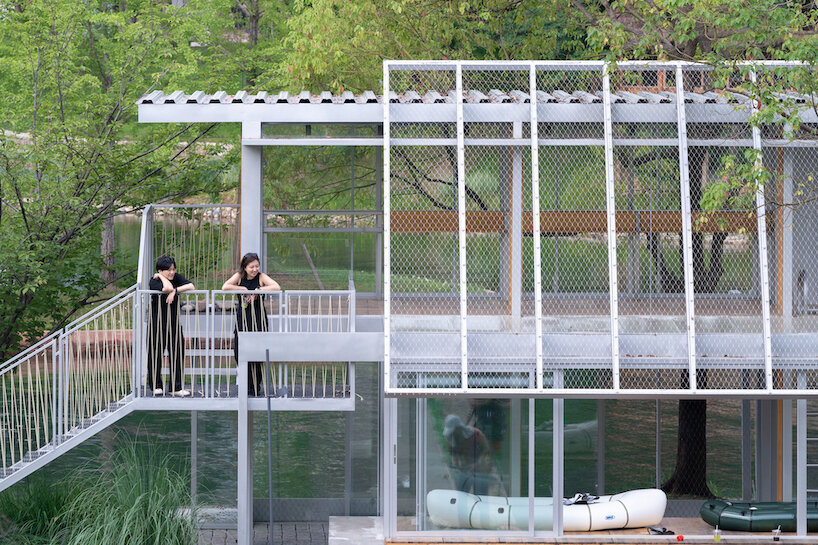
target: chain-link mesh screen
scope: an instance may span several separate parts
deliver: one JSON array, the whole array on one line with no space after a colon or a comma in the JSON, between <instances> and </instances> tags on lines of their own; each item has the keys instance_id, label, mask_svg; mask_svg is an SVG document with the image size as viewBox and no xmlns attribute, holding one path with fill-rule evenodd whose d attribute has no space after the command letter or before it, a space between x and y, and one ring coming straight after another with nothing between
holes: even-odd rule
<instances>
[{"instance_id":1,"label":"chain-link mesh screen","mask_svg":"<svg viewBox=\"0 0 818 545\"><path fill-rule=\"evenodd\" d=\"M619 324L621 359L620 385L624 388L650 389L689 388L686 337L687 330L681 196L675 75L663 70L622 70L611 74L612 109L629 115L614 115L612 125L617 241ZM671 337L672 341L655 342L657 334Z\"/></svg>"},{"instance_id":2,"label":"chain-link mesh screen","mask_svg":"<svg viewBox=\"0 0 818 545\"><path fill-rule=\"evenodd\" d=\"M539 167L539 199L540 203L542 314L544 342L544 385L554 384L554 370L565 368L563 388L610 388L612 384L611 359L611 332L604 136L601 71L549 70L538 70L536 78L538 104L547 106L560 100L566 105L562 112L538 117Z\"/></svg>"},{"instance_id":3,"label":"chain-link mesh screen","mask_svg":"<svg viewBox=\"0 0 818 545\"><path fill-rule=\"evenodd\" d=\"M238 206L223 205L219 206L168 207L156 206L153 212L153 252L154 258L164 255L174 257L177 264L177 270L193 283L197 289L217 289L232 273L233 263L238 261L238 255L233 255L239 247L236 226L238 219ZM152 262L148 268L154 267Z\"/></svg>"},{"instance_id":4,"label":"chain-link mesh screen","mask_svg":"<svg viewBox=\"0 0 818 545\"><path fill-rule=\"evenodd\" d=\"M603 65L534 64L535 92L530 87L531 63L462 63L462 96L458 96L456 64L397 66L390 70L390 175L391 287L390 361L396 365L390 388L461 387L462 338L467 339L468 388L499 389L537 387L534 334L541 325L544 388L603 389L614 387L612 342L618 342L619 388L645 390L701 390L766 389L766 350L772 345L775 389L818 383L807 364L817 351L809 335L818 331L817 269L812 266L814 182L818 125L793 120L762 127L761 157L750 122L757 95L749 66L731 70L683 66L684 104L678 104L676 64L621 65L610 74L611 158L607 165ZM792 91L771 97L806 112L807 98ZM768 203L760 237L755 188L763 184ZM772 341L765 341L767 296L772 300ZM531 137L532 99L536 104L536 172ZM535 293L535 239L539 248L541 294ZM466 292L466 337L462 337L460 289ZM534 232L534 189L539 203L539 234ZM609 219L615 219L616 241L608 240ZM534 302L542 300L542 317L538 325ZM463 141L462 165L458 165L458 142ZM611 294L611 275L616 274L616 292ZM690 364L695 362L695 383L690 374ZM462 135L456 116L462 111ZM613 192L612 212L606 199ZM608 254L616 247L615 264Z\"/></svg>"},{"instance_id":5,"label":"chain-link mesh screen","mask_svg":"<svg viewBox=\"0 0 818 545\"><path fill-rule=\"evenodd\" d=\"M693 216L693 262L697 343L697 388L704 389L764 388L764 348L762 302L762 288L759 272L759 242L755 192L747 187L757 155L751 145L752 131L748 124L722 123L715 120L693 119L688 123L691 205ZM748 98L748 76L737 73L721 74L706 71L694 79L692 93L724 88L725 77L734 93L721 92L721 97L736 111L752 108ZM750 144L726 146L717 143L730 141ZM715 212L701 213L701 209L712 208L717 204Z\"/></svg>"},{"instance_id":6,"label":"chain-link mesh screen","mask_svg":"<svg viewBox=\"0 0 818 545\"><path fill-rule=\"evenodd\" d=\"M448 388L460 386L460 256L458 234L458 201L456 131L455 122L394 122L390 128L390 137L397 142L408 141L409 145L395 145L390 148L390 222L391 294L390 301L391 323L391 360L396 371L392 373L395 387ZM410 103L436 100L456 88L454 70L420 71L391 71L389 87ZM400 371L401 362L423 363L423 370ZM442 139L446 145L438 145Z\"/></svg>"},{"instance_id":7,"label":"chain-link mesh screen","mask_svg":"<svg viewBox=\"0 0 818 545\"><path fill-rule=\"evenodd\" d=\"M818 385L818 373L814 367L816 347L814 341L818 328L818 271L815 258L818 253L818 213L816 177L818 173L818 124L801 121L793 116L789 123L763 127L762 133L763 159L765 170L765 194L767 218L772 346L773 388L794 389L815 389ZM777 98L794 111L810 103L810 98L798 92L797 82L792 82L791 91ZM785 79L792 76L786 71L777 71L775 77ZM760 73L761 77L771 77L769 71Z\"/></svg>"},{"instance_id":8,"label":"chain-link mesh screen","mask_svg":"<svg viewBox=\"0 0 818 545\"><path fill-rule=\"evenodd\" d=\"M527 286L530 294L534 283L530 270L527 278L523 275L521 253L523 233L532 234L530 222L524 226L521 211L525 202L531 203L530 139L523 139L523 121L509 121L502 111L484 110L479 117L470 113L464 126L464 136L467 140L464 155L465 186L467 307L469 340L469 388L528 388L533 386L534 377L530 372L535 362L533 341L534 323L530 318L524 319L522 312L523 289ZM511 90L527 89L530 72L526 70L463 70L463 96L465 104L492 104L501 107L512 103ZM503 141L507 145L492 145Z\"/></svg>"}]
</instances>

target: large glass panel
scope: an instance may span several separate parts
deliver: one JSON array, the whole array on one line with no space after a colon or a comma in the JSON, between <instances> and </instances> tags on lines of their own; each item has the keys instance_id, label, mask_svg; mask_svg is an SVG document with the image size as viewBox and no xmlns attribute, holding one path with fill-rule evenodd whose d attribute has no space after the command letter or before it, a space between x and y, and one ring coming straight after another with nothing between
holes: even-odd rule
<instances>
[{"instance_id":1,"label":"large glass panel","mask_svg":"<svg viewBox=\"0 0 818 545\"><path fill-rule=\"evenodd\" d=\"M426 531L435 532L457 530L528 531L528 400L468 399L439 399L400 400L398 406L398 471L397 475L398 507L397 527L399 531ZM540 529L550 529L550 509L546 509L548 521ZM546 472L550 479L550 465Z\"/></svg>"}]
</instances>

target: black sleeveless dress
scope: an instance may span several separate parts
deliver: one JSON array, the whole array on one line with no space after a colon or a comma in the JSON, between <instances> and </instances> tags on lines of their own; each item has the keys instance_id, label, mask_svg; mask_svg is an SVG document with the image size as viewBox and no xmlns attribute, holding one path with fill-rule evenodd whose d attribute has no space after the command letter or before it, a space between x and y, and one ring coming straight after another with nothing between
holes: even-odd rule
<instances>
[{"instance_id":1,"label":"black sleeveless dress","mask_svg":"<svg viewBox=\"0 0 818 545\"><path fill-rule=\"evenodd\" d=\"M238 364L238 332L268 332L268 322L266 312L263 303L264 297L261 292L254 292L255 298L251 303L247 293L241 292L242 294L237 296L236 317L236 328L234 332L234 355ZM248 370L248 392L250 396L258 396L263 382L265 362L250 362ZM242 278L239 285L245 287L249 291L258 290L260 286L260 274L252 279Z\"/></svg>"}]
</instances>

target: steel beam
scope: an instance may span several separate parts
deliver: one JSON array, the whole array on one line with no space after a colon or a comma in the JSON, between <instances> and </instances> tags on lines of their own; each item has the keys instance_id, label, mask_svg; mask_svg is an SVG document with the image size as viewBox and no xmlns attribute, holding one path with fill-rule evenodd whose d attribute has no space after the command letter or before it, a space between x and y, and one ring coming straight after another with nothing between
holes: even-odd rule
<instances>
[{"instance_id":1,"label":"steel beam","mask_svg":"<svg viewBox=\"0 0 818 545\"><path fill-rule=\"evenodd\" d=\"M619 323L618 308L617 248L616 239L616 218L615 187L612 133L612 121L610 79L609 69L610 65L606 65L603 74L603 90L605 149L605 169L607 220L609 292L612 386L614 391L619 390L620 369L619 354L619 340L618 327Z\"/></svg>"},{"instance_id":2,"label":"steel beam","mask_svg":"<svg viewBox=\"0 0 818 545\"><path fill-rule=\"evenodd\" d=\"M690 186L688 157L686 107L684 98L683 77L682 66L677 64L675 77L677 113L677 122L679 146L680 188L681 214L683 231L682 242L683 247L686 318L688 354L689 382L691 391L697 390L696 373L696 346L695 323L694 286L694 271L693 267Z\"/></svg>"}]
</instances>

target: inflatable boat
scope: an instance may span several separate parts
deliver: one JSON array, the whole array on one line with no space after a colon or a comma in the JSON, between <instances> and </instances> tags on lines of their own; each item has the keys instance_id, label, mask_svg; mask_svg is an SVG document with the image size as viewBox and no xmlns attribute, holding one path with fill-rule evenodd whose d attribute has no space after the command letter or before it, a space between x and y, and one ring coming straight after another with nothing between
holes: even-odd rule
<instances>
[{"instance_id":1,"label":"inflatable boat","mask_svg":"<svg viewBox=\"0 0 818 545\"><path fill-rule=\"evenodd\" d=\"M510 530L528 530L529 503L527 497L480 496L461 491L437 489L427 493L427 509L431 521L438 526L462 529ZM664 516L667 500L664 492L657 489L639 489L616 494L563 505L563 530L568 531L587 531L644 527L658 524ZM534 530L553 530L553 498L534 498Z\"/></svg>"},{"instance_id":2,"label":"inflatable boat","mask_svg":"<svg viewBox=\"0 0 818 545\"><path fill-rule=\"evenodd\" d=\"M780 526L781 530L787 532L796 532L796 504L781 502L733 502L721 500L707 500L700 509L701 518L710 525L725 530L730 530L752 532L765 532L775 530ZM807 530L811 532L818 531L818 502L810 501L807 504Z\"/></svg>"}]
</instances>

